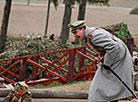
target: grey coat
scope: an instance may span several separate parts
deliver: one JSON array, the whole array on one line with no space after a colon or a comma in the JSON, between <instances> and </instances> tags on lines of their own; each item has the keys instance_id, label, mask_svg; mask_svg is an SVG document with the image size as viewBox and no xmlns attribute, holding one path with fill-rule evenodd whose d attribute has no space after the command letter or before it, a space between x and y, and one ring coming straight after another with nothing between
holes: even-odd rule
<instances>
[{"instance_id":1,"label":"grey coat","mask_svg":"<svg viewBox=\"0 0 138 102\"><path fill-rule=\"evenodd\" d=\"M112 34L102 29L96 29L92 34L91 40L94 45L102 48L107 51L106 52L104 56L104 60L103 64L104 64L112 68L131 89L134 90L133 87L133 67L132 58L127 47L122 40L114 36L114 41L112 38ZM109 70L105 69L104 69L100 64L92 81L89 92L89 102L105 102L109 101L116 100L132 96L132 95ZM86 39L90 33L93 29L95 29L94 27L88 28L90 27L86 27L85 35Z\"/></svg>"}]
</instances>

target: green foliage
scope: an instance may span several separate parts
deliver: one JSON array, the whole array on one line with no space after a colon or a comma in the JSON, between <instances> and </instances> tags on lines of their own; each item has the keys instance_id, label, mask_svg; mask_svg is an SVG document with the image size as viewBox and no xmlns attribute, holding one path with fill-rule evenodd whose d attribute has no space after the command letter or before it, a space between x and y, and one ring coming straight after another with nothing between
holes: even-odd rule
<instances>
[{"instance_id":1,"label":"green foliage","mask_svg":"<svg viewBox=\"0 0 138 102\"><path fill-rule=\"evenodd\" d=\"M132 38L132 37L129 31L128 30L127 25L123 23L120 23L120 27L119 31L116 31L115 34L118 38L123 39Z\"/></svg>"},{"instance_id":2,"label":"green foliage","mask_svg":"<svg viewBox=\"0 0 138 102\"><path fill-rule=\"evenodd\" d=\"M97 5L103 6L101 5L108 6L109 6L109 0L88 0L89 5L90 4Z\"/></svg>"},{"instance_id":3,"label":"green foliage","mask_svg":"<svg viewBox=\"0 0 138 102\"><path fill-rule=\"evenodd\" d=\"M125 39L132 38L132 36L129 31L127 26L128 25L122 22L121 23L113 25L102 27L103 28L108 31L112 34L116 35L117 37L121 39ZM134 43L134 46L133 50L138 52L138 46L137 48L136 43Z\"/></svg>"},{"instance_id":4,"label":"green foliage","mask_svg":"<svg viewBox=\"0 0 138 102\"><path fill-rule=\"evenodd\" d=\"M138 15L138 8L135 8L131 10L130 14L134 14Z\"/></svg>"},{"instance_id":5,"label":"green foliage","mask_svg":"<svg viewBox=\"0 0 138 102\"><path fill-rule=\"evenodd\" d=\"M132 38L132 36L129 31L127 25L128 24L126 24L122 22L121 23L113 25L106 26L104 27L100 27L108 31L112 34L117 36L118 38L123 39Z\"/></svg>"},{"instance_id":6,"label":"green foliage","mask_svg":"<svg viewBox=\"0 0 138 102\"><path fill-rule=\"evenodd\" d=\"M4 52L0 54L0 59L5 59L18 57L28 55L38 54L41 53L50 52L58 50L69 49L67 48L72 48L73 46L72 44L60 45L59 45L55 42L52 41L48 39L39 39L36 38L32 39L25 39L21 40L17 39L11 40L7 39L6 46ZM40 56L51 62L55 61L57 59L67 52L62 52L60 53L47 54L42 56ZM26 66L26 79L30 78L32 74L31 75L32 71L33 65L29 63ZM0 62L0 66L4 67L5 68L9 67L12 63L16 62L18 60L12 60L8 61ZM18 63L8 70L14 72L16 70L20 67L20 63ZM45 61L39 60L38 63L44 67L48 66L50 64L43 62ZM59 65L63 62L69 57L67 55L55 64ZM43 78L43 77L48 74L45 71L37 76L39 78ZM18 80L19 79L14 76L13 76L9 78L11 78L11 80L18 81ZM59 70L55 71L60 75L62 75L66 74ZM61 67L67 69L68 67L68 63L66 63ZM50 70L56 69L52 66L51 65ZM5 73L2 75L7 76L8 76L8 73ZM31 60L33 60L33 57L28 58ZM15 73L19 75L19 71L18 71ZM53 77L52 75L48 78L52 78ZM0 70L1 73L3 71L1 70ZM37 70L40 71L40 70L41 69Z\"/></svg>"}]
</instances>

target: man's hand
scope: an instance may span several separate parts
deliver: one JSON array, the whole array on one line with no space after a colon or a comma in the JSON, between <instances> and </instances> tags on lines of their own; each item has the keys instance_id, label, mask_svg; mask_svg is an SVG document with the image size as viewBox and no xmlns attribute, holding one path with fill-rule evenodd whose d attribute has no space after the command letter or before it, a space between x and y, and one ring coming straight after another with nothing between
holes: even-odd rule
<instances>
[{"instance_id":1,"label":"man's hand","mask_svg":"<svg viewBox=\"0 0 138 102\"><path fill-rule=\"evenodd\" d=\"M106 69L109 70L111 68L108 66L103 64L102 66Z\"/></svg>"}]
</instances>

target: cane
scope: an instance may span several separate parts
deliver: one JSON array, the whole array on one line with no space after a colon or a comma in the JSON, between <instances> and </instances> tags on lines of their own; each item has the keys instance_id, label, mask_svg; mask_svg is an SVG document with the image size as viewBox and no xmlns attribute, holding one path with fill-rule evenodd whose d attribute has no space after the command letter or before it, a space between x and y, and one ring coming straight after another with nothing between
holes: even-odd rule
<instances>
[{"instance_id":1,"label":"cane","mask_svg":"<svg viewBox=\"0 0 138 102\"><path fill-rule=\"evenodd\" d=\"M104 65L102 66L107 68L106 69L110 70L117 78L118 80L119 78L119 80L129 91L138 101L138 98L136 94L131 90L121 78L108 66ZM86 55L84 56L92 60L91 58ZM84 54L78 51L80 53L83 55L84 55Z\"/></svg>"},{"instance_id":2,"label":"cane","mask_svg":"<svg viewBox=\"0 0 138 102\"><path fill-rule=\"evenodd\" d=\"M119 80L129 91L138 101L138 98L136 94L132 91L122 79L110 68L111 67L105 66L109 68L106 69L108 69L118 78L116 79L120 79Z\"/></svg>"}]
</instances>

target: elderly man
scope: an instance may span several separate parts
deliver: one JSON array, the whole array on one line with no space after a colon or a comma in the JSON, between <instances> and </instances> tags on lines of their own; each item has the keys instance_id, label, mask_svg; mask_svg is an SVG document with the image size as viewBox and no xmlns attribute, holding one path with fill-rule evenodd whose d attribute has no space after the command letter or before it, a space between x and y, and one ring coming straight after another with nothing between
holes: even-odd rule
<instances>
[{"instance_id":1,"label":"elderly man","mask_svg":"<svg viewBox=\"0 0 138 102\"><path fill-rule=\"evenodd\" d=\"M98 27L89 27L84 25L85 21L76 21L76 22L69 24L69 26L75 38L77 38L81 41L85 39L87 44L101 54L102 57L103 55L103 59L101 65L99 65L94 78L92 81L89 92L89 102L108 102L108 101L112 102L116 102L120 99L126 98L132 96L132 94L128 91L126 87L123 86L120 82L113 74L110 70L107 70L110 68L121 77L128 86L133 90L133 67L132 58L129 51L127 47L123 42L122 40L111 34L107 31Z\"/></svg>"}]
</instances>

